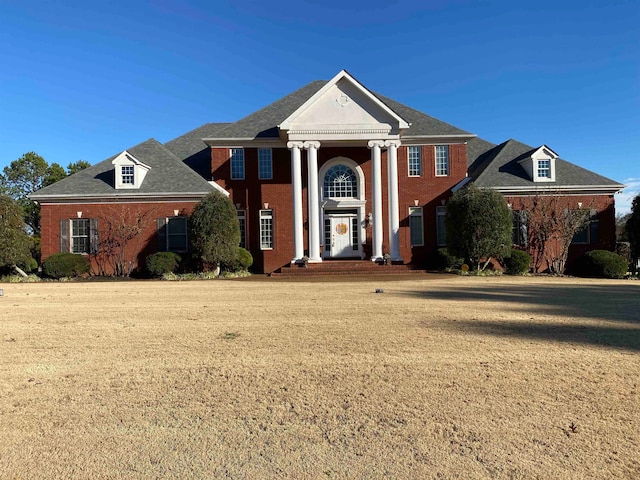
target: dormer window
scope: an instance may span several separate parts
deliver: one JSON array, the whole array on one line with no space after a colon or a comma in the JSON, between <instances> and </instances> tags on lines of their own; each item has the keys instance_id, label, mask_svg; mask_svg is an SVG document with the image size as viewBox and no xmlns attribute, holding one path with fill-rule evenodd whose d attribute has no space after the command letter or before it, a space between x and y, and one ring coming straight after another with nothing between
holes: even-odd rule
<instances>
[{"instance_id":1,"label":"dormer window","mask_svg":"<svg viewBox=\"0 0 640 480\"><path fill-rule=\"evenodd\" d=\"M114 166L115 188L118 189L136 189L140 188L148 171L151 170L149 166L143 163L126 151L124 151L111 162Z\"/></svg>"},{"instance_id":2,"label":"dormer window","mask_svg":"<svg viewBox=\"0 0 640 480\"><path fill-rule=\"evenodd\" d=\"M531 180L534 182L554 182L556 179L556 160L559 156L549 148L544 145L535 150L530 156L524 158L518 162L526 172Z\"/></svg>"},{"instance_id":3,"label":"dormer window","mask_svg":"<svg viewBox=\"0 0 640 480\"><path fill-rule=\"evenodd\" d=\"M550 159L542 159L537 161L537 176L540 178L551 178L551 163Z\"/></svg>"},{"instance_id":4,"label":"dormer window","mask_svg":"<svg viewBox=\"0 0 640 480\"><path fill-rule=\"evenodd\" d=\"M134 179L134 166L132 165L122 165L121 168L122 184L125 185L133 185L135 184Z\"/></svg>"}]
</instances>

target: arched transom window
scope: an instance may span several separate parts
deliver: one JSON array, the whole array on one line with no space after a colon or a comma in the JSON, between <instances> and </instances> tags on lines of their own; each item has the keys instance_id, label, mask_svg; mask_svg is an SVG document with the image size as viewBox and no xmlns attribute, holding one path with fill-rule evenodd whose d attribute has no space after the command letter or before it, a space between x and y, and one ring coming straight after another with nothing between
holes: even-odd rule
<instances>
[{"instance_id":1,"label":"arched transom window","mask_svg":"<svg viewBox=\"0 0 640 480\"><path fill-rule=\"evenodd\" d=\"M344 165L339 164L331 167L325 174L324 181L323 196L326 198L343 198L348 197L355 198L358 196L357 177L354 171L350 168Z\"/></svg>"}]
</instances>

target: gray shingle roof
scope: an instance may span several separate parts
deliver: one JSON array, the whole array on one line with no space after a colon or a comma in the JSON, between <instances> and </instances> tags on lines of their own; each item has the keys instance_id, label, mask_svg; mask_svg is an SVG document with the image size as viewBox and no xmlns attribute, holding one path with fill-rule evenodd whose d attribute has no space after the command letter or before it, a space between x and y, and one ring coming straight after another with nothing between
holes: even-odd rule
<instances>
[{"instance_id":1,"label":"gray shingle roof","mask_svg":"<svg viewBox=\"0 0 640 480\"><path fill-rule=\"evenodd\" d=\"M257 138L279 138L277 126L282 123L311 97L327 84L327 81L321 80L313 82L246 117L222 129L208 138L236 139ZM455 127L375 92L370 92L379 100L390 108L402 118L412 124L406 134L411 136L418 135L471 135L470 133Z\"/></svg>"},{"instance_id":2,"label":"gray shingle roof","mask_svg":"<svg viewBox=\"0 0 640 480\"><path fill-rule=\"evenodd\" d=\"M207 123L176 138L166 143L165 147L169 150L179 159L205 179L210 179L211 175L211 160L210 149L201 139L217 136L219 132L231 124L229 123Z\"/></svg>"},{"instance_id":3,"label":"gray shingle roof","mask_svg":"<svg viewBox=\"0 0 640 480\"><path fill-rule=\"evenodd\" d=\"M470 141L472 145L469 155L470 164L469 175L477 186L483 188L500 188L529 187L533 190L537 187L543 186L547 188L554 187L585 186L609 186L614 190L623 186L619 183L593 172L561 159L556 159L556 182L535 183L531 180L525 170L518 162L529 156L538 149L512 139L492 148L490 143L480 139L480 142ZM471 155L477 155L474 159Z\"/></svg>"},{"instance_id":4,"label":"gray shingle roof","mask_svg":"<svg viewBox=\"0 0 640 480\"><path fill-rule=\"evenodd\" d=\"M30 196L35 200L43 200L50 197L67 197L88 195L93 196L123 196L130 197L135 196L156 195L204 195L215 189L210 184L160 143L154 139L150 139L127 150L132 155L150 168L140 188L136 189L125 189L115 190L114 185L114 167L111 162L117 155L111 157L101 162L40 190Z\"/></svg>"}]
</instances>

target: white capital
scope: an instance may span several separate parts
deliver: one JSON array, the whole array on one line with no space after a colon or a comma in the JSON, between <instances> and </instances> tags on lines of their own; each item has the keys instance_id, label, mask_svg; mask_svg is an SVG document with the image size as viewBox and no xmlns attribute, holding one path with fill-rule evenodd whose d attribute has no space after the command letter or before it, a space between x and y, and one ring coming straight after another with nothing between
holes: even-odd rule
<instances>
[{"instance_id":1,"label":"white capital","mask_svg":"<svg viewBox=\"0 0 640 480\"><path fill-rule=\"evenodd\" d=\"M303 148L308 150L312 148L319 149L321 144L317 141L305 141L303 144Z\"/></svg>"},{"instance_id":2,"label":"white capital","mask_svg":"<svg viewBox=\"0 0 640 480\"><path fill-rule=\"evenodd\" d=\"M377 147L379 148L383 148L385 143L383 140L370 140L368 143L368 148L373 148Z\"/></svg>"},{"instance_id":3,"label":"white capital","mask_svg":"<svg viewBox=\"0 0 640 480\"><path fill-rule=\"evenodd\" d=\"M291 141L287 143L287 148L290 149L299 149L303 148L303 142L293 141Z\"/></svg>"},{"instance_id":4,"label":"white capital","mask_svg":"<svg viewBox=\"0 0 640 480\"><path fill-rule=\"evenodd\" d=\"M399 147L401 143L400 140L387 140L384 142L384 146L388 148L388 147L392 147L392 146L397 148Z\"/></svg>"}]
</instances>

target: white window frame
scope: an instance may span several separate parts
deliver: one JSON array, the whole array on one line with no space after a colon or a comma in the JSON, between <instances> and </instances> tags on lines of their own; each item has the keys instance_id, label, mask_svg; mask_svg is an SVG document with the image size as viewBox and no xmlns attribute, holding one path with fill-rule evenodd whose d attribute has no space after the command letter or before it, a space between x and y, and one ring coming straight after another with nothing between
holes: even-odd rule
<instances>
[{"instance_id":1,"label":"white window frame","mask_svg":"<svg viewBox=\"0 0 640 480\"><path fill-rule=\"evenodd\" d=\"M121 175L121 185L135 185L135 165L120 165Z\"/></svg>"},{"instance_id":2,"label":"white window frame","mask_svg":"<svg viewBox=\"0 0 640 480\"><path fill-rule=\"evenodd\" d=\"M551 159L538 159L536 167L537 173L537 177L540 179L551 179Z\"/></svg>"},{"instance_id":3,"label":"white window frame","mask_svg":"<svg viewBox=\"0 0 640 480\"><path fill-rule=\"evenodd\" d=\"M436 244L438 247L447 246L446 237L447 233L445 224L446 212L446 206L436 206ZM444 238L444 242L440 241Z\"/></svg>"},{"instance_id":4,"label":"white window frame","mask_svg":"<svg viewBox=\"0 0 640 480\"><path fill-rule=\"evenodd\" d=\"M260 250L273 250L274 246L274 217L272 209L263 209L259 211L260 239Z\"/></svg>"},{"instance_id":5,"label":"white window frame","mask_svg":"<svg viewBox=\"0 0 640 480\"><path fill-rule=\"evenodd\" d=\"M422 146L407 146L407 153L408 175L410 177L418 177L422 176Z\"/></svg>"},{"instance_id":6,"label":"white window frame","mask_svg":"<svg viewBox=\"0 0 640 480\"><path fill-rule=\"evenodd\" d=\"M230 148L230 178L233 180L245 180L245 157L243 148Z\"/></svg>"},{"instance_id":7,"label":"white window frame","mask_svg":"<svg viewBox=\"0 0 640 480\"><path fill-rule=\"evenodd\" d=\"M424 246L424 222L423 207L409 207L409 242L411 247ZM421 243L413 243L413 237L412 233L413 231L412 222L412 218L420 218L419 224L420 230Z\"/></svg>"},{"instance_id":8,"label":"white window frame","mask_svg":"<svg viewBox=\"0 0 640 480\"><path fill-rule=\"evenodd\" d=\"M435 169L435 175L438 177L450 176L450 158L449 145L437 145L434 147ZM438 154L442 152L446 152L446 157Z\"/></svg>"},{"instance_id":9,"label":"white window frame","mask_svg":"<svg viewBox=\"0 0 640 480\"><path fill-rule=\"evenodd\" d=\"M273 172L272 149L270 148L258 148L258 178L262 180L271 180L273 177Z\"/></svg>"},{"instance_id":10,"label":"white window frame","mask_svg":"<svg viewBox=\"0 0 640 480\"><path fill-rule=\"evenodd\" d=\"M91 250L91 224L90 219L86 218L79 218L75 219L70 219L70 230L69 234L70 246L70 252L76 254L81 254L86 255L90 254ZM86 238L86 248L81 250L76 251L76 239L81 239ZM86 225L86 234L75 234L75 226L81 223Z\"/></svg>"},{"instance_id":11,"label":"white window frame","mask_svg":"<svg viewBox=\"0 0 640 480\"><path fill-rule=\"evenodd\" d=\"M240 234L240 240L239 247L247 249L246 226L246 210L242 209L237 210L237 215L239 224Z\"/></svg>"}]
</instances>

